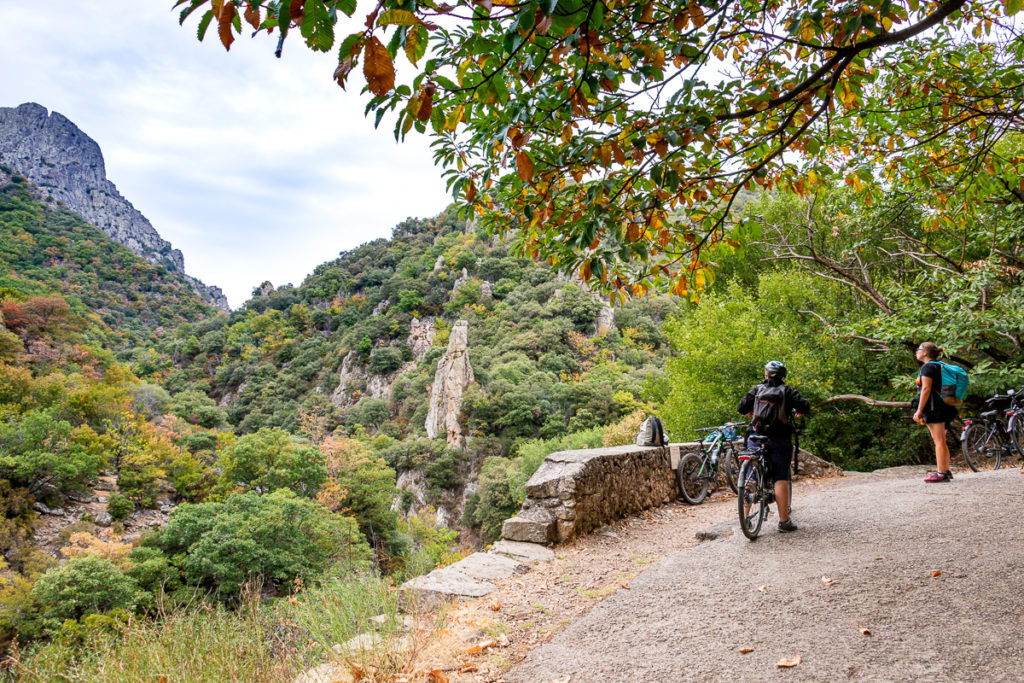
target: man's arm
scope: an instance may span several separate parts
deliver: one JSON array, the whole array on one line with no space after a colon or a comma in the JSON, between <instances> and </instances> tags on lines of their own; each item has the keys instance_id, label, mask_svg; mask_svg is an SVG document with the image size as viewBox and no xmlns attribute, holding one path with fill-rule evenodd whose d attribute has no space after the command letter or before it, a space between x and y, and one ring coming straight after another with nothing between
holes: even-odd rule
<instances>
[{"instance_id":1,"label":"man's arm","mask_svg":"<svg viewBox=\"0 0 1024 683\"><path fill-rule=\"evenodd\" d=\"M742 398L738 406L738 412L749 417L752 412L755 400L756 399L757 387L754 387Z\"/></svg>"},{"instance_id":2,"label":"man's arm","mask_svg":"<svg viewBox=\"0 0 1024 683\"><path fill-rule=\"evenodd\" d=\"M799 416L807 415L810 411L810 405L808 401L800 395L800 393L794 388L787 385L787 387L791 392L789 404L794 412Z\"/></svg>"}]
</instances>

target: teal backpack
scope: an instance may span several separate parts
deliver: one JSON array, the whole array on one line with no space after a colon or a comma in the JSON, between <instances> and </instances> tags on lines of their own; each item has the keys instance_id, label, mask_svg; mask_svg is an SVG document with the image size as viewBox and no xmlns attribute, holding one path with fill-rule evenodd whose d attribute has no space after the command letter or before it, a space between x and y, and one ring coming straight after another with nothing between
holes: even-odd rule
<instances>
[{"instance_id":1,"label":"teal backpack","mask_svg":"<svg viewBox=\"0 0 1024 683\"><path fill-rule=\"evenodd\" d=\"M967 372L959 366L941 361L933 361L941 365L941 383L940 396L945 404L952 406L960 406L966 397L969 381Z\"/></svg>"}]
</instances>

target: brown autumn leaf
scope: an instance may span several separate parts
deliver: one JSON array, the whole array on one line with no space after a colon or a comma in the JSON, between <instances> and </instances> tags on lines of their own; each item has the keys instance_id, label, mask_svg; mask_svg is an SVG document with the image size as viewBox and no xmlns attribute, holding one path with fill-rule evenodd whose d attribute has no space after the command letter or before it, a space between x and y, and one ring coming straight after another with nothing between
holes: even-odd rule
<instances>
[{"instance_id":1,"label":"brown autumn leaf","mask_svg":"<svg viewBox=\"0 0 1024 683\"><path fill-rule=\"evenodd\" d=\"M416 112L416 116L419 121L428 121L431 115L433 103L433 99L436 89L436 85L432 83L428 83L422 88L419 105Z\"/></svg>"},{"instance_id":2,"label":"brown autumn leaf","mask_svg":"<svg viewBox=\"0 0 1024 683\"><path fill-rule=\"evenodd\" d=\"M503 608L500 602L494 601L489 607L492 611L499 611Z\"/></svg>"},{"instance_id":3,"label":"brown autumn leaf","mask_svg":"<svg viewBox=\"0 0 1024 683\"><path fill-rule=\"evenodd\" d=\"M289 16L291 21L297 24L301 23L304 17L304 12L303 8L306 0L291 0L289 10Z\"/></svg>"},{"instance_id":4,"label":"brown autumn leaf","mask_svg":"<svg viewBox=\"0 0 1024 683\"><path fill-rule=\"evenodd\" d=\"M440 669L435 669L430 671L427 675L429 681L433 683L448 683L449 680L446 674Z\"/></svg>"},{"instance_id":5,"label":"brown autumn leaf","mask_svg":"<svg viewBox=\"0 0 1024 683\"><path fill-rule=\"evenodd\" d=\"M663 138L657 141L654 145L654 148L659 157L663 158L667 155L668 151L668 142Z\"/></svg>"},{"instance_id":6,"label":"brown autumn leaf","mask_svg":"<svg viewBox=\"0 0 1024 683\"><path fill-rule=\"evenodd\" d=\"M743 654L747 654L755 651L755 648L751 647L743 647L738 649L738 653Z\"/></svg>"},{"instance_id":7,"label":"brown autumn leaf","mask_svg":"<svg viewBox=\"0 0 1024 683\"><path fill-rule=\"evenodd\" d=\"M801 658L800 655L794 655L793 657L785 658L779 660L776 665L779 668L790 668L798 666L801 662Z\"/></svg>"},{"instance_id":8,"label":"brown autumn leaf","mask_svg":"<svg viewBox=\"0 0 1024 683\"><path fill-rule=\"evenodd\" d=\"M235 6L231 3L224 3L218 16L218 33L222 43L227 51L230 47L234 40L232 29L232 21L236 12Z\"/></svg>"},{"instance_id":9,"label":"brown autumn leaf","mask_svg":"<svg viewBox=\"0 0 1024 683\"><path fill-rule=\"evenodd\" d=\"M553 16L543 14L539 7L537 11L537 16L535 19L535 29L538 35L546 36L552 27L553 21Z\"/></svg>"},{"instance_id":10,"label":"brown autumn leaf","mask_svg":"<svg viewBox=\"0 0 1024 683\"><path fill-rule=\"evenodd\" d=\"M378 96L382 96L386 94L393 88L395 80L395 69L389 53L387 49L375 35L367 43L364 50L364 73L371 92Z\"/></svg>"},{"instance_id":11,"label":"brown autumn leaf","mask_svg":"<svg viewBox=\"0 0 1024 683\"><path fill-rule=\"evenodd\" d=\"M479 642L478 644L471 647L466 650L466 654L475 654L497 646L499 644L497 640L493 639L490 639Z\"/></svg>"},{"instance_id":12,"label":"brown autumn leaf","mask_svg":"<svg viewBox=\"0 0 1024 683\"><path fill-rule=\"evenodd\" d=\"M256 30L258 30L260 26L260 13L259 6L255 1L250 1L247 5L243 15L244 19Z\"/></svg>"},{"instance_id":13,"label":"brown autumn leaf","mask_svg":"<svg viewBox=\"0 0 1024 683\"><path fill-rule=\"evenodd\" d=\"M942 574L941 570L936 570L929 573L932 578L940 576Z\"/></svg>"},{"instance_id":14,"label":"brown autumn leaf","mask_svg":"<svg viewBox=\"0 0 1024 683\"><path fill-rule=\"evenodd\" d=\"M830 586L838 583L838 581L826 575L821 576L821 581L824 586Z\"/></svg>"},{"instance_id":15,"label":"brown autumn leaf","mask_svg":"<svg viewBox=\"0 0 1024 683\"><path fill-rule=\"evenodd\" d=\"M477 189L474 182L471 179L466 187L466 191L465 191L467 202L472 202L477 194Z\"/></svg>"},{"instance_id":16,"label":"brown autumn leaf","mask_svg":"<svg viewBox=\"0 0 1024 683\"><path fill-rule=\"evenodd\" d=\"M534 176L534 165L527 152L523 151L519 151L516 155L517 172L520 179L524 182L531 182Z\"/></svg>"},{"instance_id":17,"label":"brown autumn leaf","mask_svg":"<svg viewBox=\"0 0 1024 683\"><path fill-rule=\"evenodd\" d=\"M765 593L767 590L767 586L765 585L761 585L756 589L760 592Z\"/></svg>"},{"instance_id":18,"label":"brown autumn leaf","mask_svg":"<svg viewBox=\"0 0 1024 683\"><path fill-rule=\"evenodd\" d=\"M468 673L477 671L478 669L477 665L473 663L462 663L460 669L460 673Z\"/></svg>"},{"instance_id":19,"label":"brown autumn leaf","mask_svg":"<svg viewBox=\"0 0 1024 683\"><path fill-rule=\"evenodd\" d=\"M867 628L863 626L862 625L859 629L860 633L865 636L872 636L871 631Z\"/></svg>"}]
</instances>

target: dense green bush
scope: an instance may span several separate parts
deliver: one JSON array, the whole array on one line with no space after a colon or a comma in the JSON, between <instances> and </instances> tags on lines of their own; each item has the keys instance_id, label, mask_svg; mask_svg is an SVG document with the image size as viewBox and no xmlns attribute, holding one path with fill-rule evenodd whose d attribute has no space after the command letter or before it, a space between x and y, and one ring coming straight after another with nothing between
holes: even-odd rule
<instances>
[{"instance_id":1,"label":"dense green bush","mask_svg":"<svg viewBox=\"0 0 1024 683\"><path fill-rule=\"evenodd\" d=\"M312 497L326 480L327 472L323 455L317 447L298 443L294 436L278 428L264 428L255 433L243 436L231 447L225 450L217 462L222 471L220 482L222 489L229 490L235 486L267 492L285 488L308 497Z\"/></svg>"},{"instance_id":2,"label":"dense green bush","mask_svg":"<svg viewBox=\"0 0 1024 683\"><path fill-rule=\"evenodd\" d=\"M132 578L124 574L109 559L93 556L74 557L66 563L43 574L32 588L32 595L38 606L38 621L30 620L19 626L19 630L30 636L46 635L51 636L56 634L65 620L76 620L91 614L102 614L118 609L134 611L152 598L149 594L141 590Z\"/></svg>"},{"instance_id":3,"label":"dense green bush","mask_svg":"<svg viewBox=\"0 0 1024 683\"><path fill-rule=\"evenodd\" d=\"M294 589L294 579L307 580L319 576L329 568L349 572L365 569L371 557L370 550L353 519L331 513L319 504L300 498L290 491L282 489L266 495L251 493L230 495L221 503L184 504L174 510L167 525L144 543L160 550L181 571L185 584L211 589L221 599L236 598L246 581L256 581L285 592Z\"/></svg>"},{"instance_id":4,"label":"dense green bush","mask_svg":"<svg viewBox=\"0 0 1024 683\"><path fill-rule=\"evenodd\" d=\"M135 510L135 504L130 498L116 493L111 495L107 504L107 511L115 521L123 521Z\"/></svg>"}]
</instances>

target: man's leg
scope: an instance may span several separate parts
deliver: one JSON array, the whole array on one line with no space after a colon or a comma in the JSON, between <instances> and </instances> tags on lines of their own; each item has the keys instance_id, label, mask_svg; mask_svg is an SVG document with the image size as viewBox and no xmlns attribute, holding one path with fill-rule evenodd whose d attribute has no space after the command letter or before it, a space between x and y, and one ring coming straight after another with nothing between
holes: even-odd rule
<instances>
[{"instance_id":1,"label":"man's leg","mask_svg":"<svg viewBox=\"0 0 1024 683\"><path fill-rule=\"evenodd\" d=\"M784 522L789 519L789 508L790 484L788 480L777 480L774 485L775 496L778 507L779 521Z\"/></svg>"}]
</instances>

